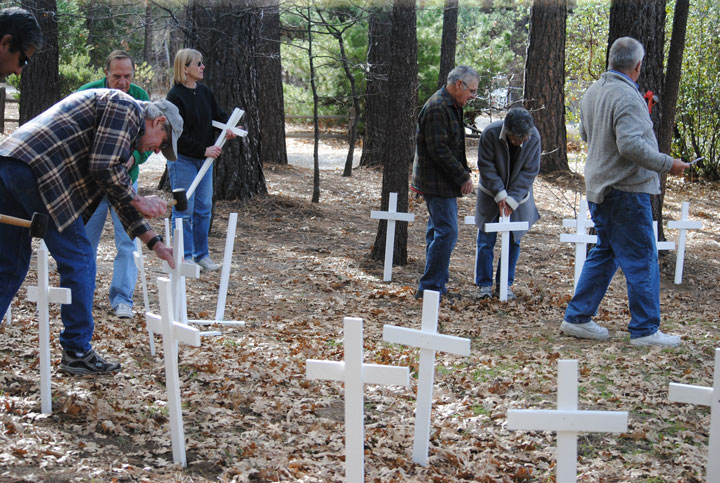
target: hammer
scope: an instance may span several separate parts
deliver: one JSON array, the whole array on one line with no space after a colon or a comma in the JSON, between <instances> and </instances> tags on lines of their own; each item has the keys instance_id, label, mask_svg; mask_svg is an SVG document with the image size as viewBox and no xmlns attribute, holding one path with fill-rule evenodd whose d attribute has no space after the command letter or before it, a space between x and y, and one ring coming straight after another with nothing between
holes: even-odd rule
<instances>
[{"instance_id":1,"label":"hammer","mask_svg":"<svg viewBox=\"0 0 720 483\"><path fill-rule=\"evenodd\" d=\"M21 227L30 228L30 236L37 238L42 238L46 235L48 224L48 215L34 212L31 220L27 220L6 215L0 214L0 223L12 225Z\"/></svg>"},{"instance_id":2,"label":"hammer","mask_svg":"<svg viewBox=\"0 0 720 483\"><path fill-rule=\"evenodd\" d=\"M181 188L172 190L173 200L167 203L170 206L175 206L177 211L186 211L188 207L187 199L186 194L186 190Z\"/></svg>"}]
</instances>

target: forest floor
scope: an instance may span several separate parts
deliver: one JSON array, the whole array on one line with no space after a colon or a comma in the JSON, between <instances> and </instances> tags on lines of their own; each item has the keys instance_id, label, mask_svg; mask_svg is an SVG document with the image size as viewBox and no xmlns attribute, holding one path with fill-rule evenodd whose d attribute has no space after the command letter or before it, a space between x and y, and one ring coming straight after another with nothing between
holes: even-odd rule
<instances>
[{"instance_id":1,"label":"forest floor","mask_svg":"<svg viewBox=\"0 0 720 483\"><path fill-rule=\"evenodd\" d=\"M135 319L120 320L111 315L107 294L114 254L110 222L106 227L98 259L94 346L99 352L122 363L121 373L97 377L70 377L57 371L62 353L57 338L62 327L57 306L51 308L52 415L41 415L35 305L27 301L26 287L35 283L35 262L12 308L13 324L0 326L0 481L342 481L344 477L343 384L305 379L306 359L343 360L343 317L364 318L364 361L411 367L411 387L365 386L366 481L554 481L555 434L506 429L508 408L556 408L558 359L578 359L580 409L629 412L629 427L623 434L579 433L578 481L694 482L704 480L708 446L709 408L669 402L668 383L712 385L715 347L720 347L718 308L720 251L719 186L670 179L665 204L665 217L678 220L682 201L690 201L690 218L704 222L702 230L689 232L682 285L674 285L675 252L661 258L663 331L682 335L684 343L676 349L640 348L629 345L626 289L622 273L617 274L595 320L610 329L611 339L600 343L563 336L558 329L573 288L573 246L559 242L562 218L572 217L583 183L579 175L539 176L534 191L542 218L523 239L514 289L517 301L476 300L473 282L475 228L463 225L451 262L449 288L461 298L441 303L439 321L443 333L472 339L470 357L437 353L429 463L426 468L411 462L419 350L382 341L383 324L420 328L422 303L412 297L424 266L426 209L418 199L409 202L416 221L408 226L408 265L393 267L393 282L383 282L383 262L369 259L378 224L369 214L380 207L381 171L359 168L347 179L335 168L321 171L321 203L311 204L312 169L294 166L265 166L268 194L246 202L218 202L210 239L211 256L221 261L229 212L240 213L225 318L247 321L247 327L221 327L222 336L203 338L201 348L180 346L179 365L188 468L173 465L161 338L156 336L157 356L150 356L140 284L135 293ZM209 319L215 312L220 272L187 281L189 318ZM161 275L160 263L145 251L152 312L158 312L156 277ZM153 193L163 165L150 163L141 169L141 192ZM461 217L473 213L474 196L459 199ZM669 239L678 240L677 230L665 230ZM311 144L294 140L304 150Z\"/></svg>"}]
</instances>

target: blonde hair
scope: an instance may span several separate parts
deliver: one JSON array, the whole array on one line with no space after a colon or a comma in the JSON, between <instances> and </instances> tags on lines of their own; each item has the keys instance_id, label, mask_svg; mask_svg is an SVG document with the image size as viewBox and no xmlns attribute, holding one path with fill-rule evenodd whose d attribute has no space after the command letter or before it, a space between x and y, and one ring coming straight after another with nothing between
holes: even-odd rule
<instances>
[{"instance_id":1,"label":"blonde hair","mask_svg":"<svg viewBox=\"0 0 720 483\"><path fill-rule=\"evenodd\" d=\"M173 79L175 84L182 84L186 82L187 78L185 71L185 67L190 65L192 62L196 62L202 60L202 55L198 50L188 48L179 50L176 55L174 61L174 68Z\"/></svg>"}]
</instances>

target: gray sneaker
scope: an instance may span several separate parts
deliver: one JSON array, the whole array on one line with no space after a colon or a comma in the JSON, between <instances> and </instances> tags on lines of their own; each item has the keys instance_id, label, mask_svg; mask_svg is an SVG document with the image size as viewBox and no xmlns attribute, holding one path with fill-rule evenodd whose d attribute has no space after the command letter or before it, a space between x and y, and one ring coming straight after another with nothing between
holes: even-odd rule
<instances>
[{"instance_id":1,"label":"gray sneaker","mask_svg":"<svg viewBox=\"0 0 720 483\"><path fill-rule=\"evenodd\" d=\"M605 340L609 338L609 334L607 329L598 325L593 320L585 323L575 324L563 321L560 327L561 332L574 337L601 340Z\"/></svg>"},{"instance_id":2,"label":"gray sneaker","mask_svg":"<svg viewBox=\"0 0 720 483\"><path fill-rule=\"evenodd\" d=\"M492 297L492 286L479 286L478 289L477 298L479 299L483 299Z\"/></svg>"},{"instance_id":3,"label":"gray sneaker","mask_svg":"<svg viewBox=\"0 0 720 483\"><path fill-rule=\"evenodd\" d=\"M72 351L63 350L62 361L61 360L60 370L65 373L73 375L107 374L119 371L121 367L119 363L106 361L91 348L87 353L79 357Z\"/></svg>"},{"instance_id":4,"label":"gray sneaker","mask_svg":"<svg viewBox=\"0 0 720 483\"><path fill-rule=\"evenodd\" d=\"M655 333L648 336L631 339L630 344L636 346L649 346L672 347L678 347L681 343L681 339L679 336L666 334L662 332L658 329Z\"/></svg>"},{"instance_id":5,"label":"gray sneaker","mask_svg":"<svg viewBox=\"0 0 720 483\"><path fill-rule=\"evenodd\" d=\"M221 268L221 265L214 262L208 257L206 257L201 260L197 262L196 263L200 266L202 271L215 271Z\"/></svg>"},{"instance_id":6,"label":"gray sneaker","mask_svg":"<svg viewBox=\"0 0 720 483\"><path fill-rule=\"evenodd\" d=\"M116 317L121 318L133 318L134 314L132 310L132 307L123 303L117 305L114 311Z\"/></svg>"}]
</instances>

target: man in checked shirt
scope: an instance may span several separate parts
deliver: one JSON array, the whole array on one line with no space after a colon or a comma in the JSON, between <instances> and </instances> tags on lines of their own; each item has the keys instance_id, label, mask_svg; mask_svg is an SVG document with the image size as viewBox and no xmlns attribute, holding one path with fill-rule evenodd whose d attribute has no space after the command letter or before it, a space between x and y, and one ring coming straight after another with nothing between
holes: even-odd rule
<instances>
[{"instance_id":1,"label":"man in checked shirt","mask_svg":"<svg viewBox=\"0 0 720 483\"><path fill-rule=\"evenodd\" d=\"M73 94L22 126L0 144L0 204L3 214L29 219L34 212L49 214L49 226L44 240L57 263L61 286L72 290L72 303L61 307L61 316L64 327L59 338L63 353L60 369L69 374L100 374L118 371L121 364L107 361L93 350L90 343L94 328L92 308L95 285L95 253L86 235L84 224L104 196L108 198L131 238L138 237L159 257L173 266L172 252L144 219L164 215L167 203L157 196L140 197L132 187L128 169L133 150L161 152L169 159L175 159L177 142L183 123L176 107L167 101L141 102L118 90L92 89ZM0 224L0 313L4 313L28 272L31 253L31 240L28 229Z\"/></svg>"}]
</instances>

